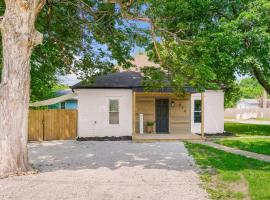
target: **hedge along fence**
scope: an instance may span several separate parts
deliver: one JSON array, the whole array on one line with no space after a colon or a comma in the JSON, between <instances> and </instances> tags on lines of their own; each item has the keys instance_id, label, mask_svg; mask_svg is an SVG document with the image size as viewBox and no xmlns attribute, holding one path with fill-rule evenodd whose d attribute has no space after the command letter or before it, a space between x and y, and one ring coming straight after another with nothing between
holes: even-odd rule
<instances>
[{"instance_id":1,"label":"hedge along fence","mask_svg":"<svg viewBox=\"0 0 270 200\"><path fill-rule=\"evenodd\" d=\"M77 110L30 110L29 113L28 136L28 140L31 141L39 141L58 140L62 140L75 139L77 135Z\"/></svg>"}]
</instances>

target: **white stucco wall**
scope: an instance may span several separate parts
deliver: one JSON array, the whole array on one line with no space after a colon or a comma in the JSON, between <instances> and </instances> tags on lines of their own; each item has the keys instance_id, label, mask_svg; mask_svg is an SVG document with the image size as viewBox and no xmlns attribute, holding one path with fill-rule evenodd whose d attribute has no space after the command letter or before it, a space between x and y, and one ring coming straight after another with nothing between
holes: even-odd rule
<instances>
[{"instance_id":1,"label":"white stucco wall","mask_svg":"<svg viewBox=\"0 0 270 200\"><path fill-rule=\"evenodd\" d=\"M211 134L220 133L224 132L224 94L222 91L218 90L217 91L213 90L206 90L204 95L205 99L204 104L204 121L205 133ZM199 101L201 98L201 93L191 94L191 131L194 133L200 133L201 131L201 123L194 123L194 100L198 99Z\"/></svg>"},{"instance_id":2,"label":"white stucco wall","mask_svg":"<svg viewBox=\"0 0 270 200\"><path fill-rule=\"evenodd\" d=\"M132 136L132 91L125 89L80 89L75 91L78 95L78 137L90 137L119 136ZM109 124L109 99L119 99L119 124Z\"/></svg>"}]
</instances>

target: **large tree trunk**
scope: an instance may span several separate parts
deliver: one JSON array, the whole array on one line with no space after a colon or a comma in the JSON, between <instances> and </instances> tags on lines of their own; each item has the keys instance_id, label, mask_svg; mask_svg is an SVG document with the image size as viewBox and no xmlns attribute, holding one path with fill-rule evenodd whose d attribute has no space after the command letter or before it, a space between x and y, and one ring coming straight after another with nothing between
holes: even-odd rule
<instances>
[{"instance_id":1,"label":"large tree trunk","mask_svg":"<svg viewBox=\"0 0 270 200\"><path fill-rule=\"evenodd\" d=\"M270 94L270 83L265 79L263 74L258 67L257 67L253 65L252 67L253 73L255 77L258 81L260 85L264 88L267 93Z\"/></svg>"},{"instance_id":2,"label":"large tree trunk","mask_svg":"<svg viewBox=\"0 0 270 200\"><path fill-rule=\"evenodd\" d=\"M28 162L27 147L28 121L28 116L30 81L30 59L33 47L42 42L42 35L35 30L35 23L38 13L44 5L45 0L5 0L6 6L5 14L4 15L0 22L0 26L2 35L3 53L3 66L2 81L0 85L0 176L11 174L24 172L30 169Z\"/></svg>"}]
</instances>

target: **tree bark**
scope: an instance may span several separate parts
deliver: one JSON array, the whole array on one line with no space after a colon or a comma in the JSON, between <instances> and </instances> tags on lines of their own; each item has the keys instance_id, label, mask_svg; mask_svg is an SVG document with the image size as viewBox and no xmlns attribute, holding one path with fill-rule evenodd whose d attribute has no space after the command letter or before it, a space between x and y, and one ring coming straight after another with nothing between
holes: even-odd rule
<instances>
[{"instance_id":1,"label":"tree bark","mask_svg":"<svg viewBox=\"0 0 270 200\"><path fill-rule=\"evenodd\" d=\"M0 26L2 35L3 53L3 66L2 81L0 85L0 176L5 176L11 174L24 172L30 169L28 162L27 146L28 124L29 93L30 87L30 59L33 47L42 42L42 35L35 30L35 22L39 12L45 4L45 0L5 0L6 8L4 16L0 19Z\"/></svg>"},{"instance_id":2,"label":"tree bark","mask_svg":"<svg viewBox=\"0 0 270 200\"><path fill-rule=\"evenodd\" d=\"M254 66L252 66L253 73L255 77L263 88L264 88L267 93L270 94L270 84L264 77L262 73L258 67Z\"/></svg>"}]
</instances>

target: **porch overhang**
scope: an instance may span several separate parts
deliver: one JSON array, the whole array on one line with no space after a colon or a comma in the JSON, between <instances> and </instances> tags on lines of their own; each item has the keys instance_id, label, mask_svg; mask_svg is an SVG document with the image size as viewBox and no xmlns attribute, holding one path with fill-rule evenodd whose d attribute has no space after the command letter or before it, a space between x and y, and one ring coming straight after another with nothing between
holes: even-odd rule
<instances>
[{"instance_id":1,"label":"porch overhang","mask_svg":"<svg viewBox=\"0 0 270 200\"><path fill-rule=\"evenodd\" d=\"M133 109L133 134L132 138L135 140L149 140L152 138L157 141L162 140L166 141L169 140L176 140L199 139L204 139L204 126L203 119L204 121L204 116L203 112L204 106L202 106L202 114L201 137L191 132L191 94L193 93L187 93L180 97L175 96L174 93L167 91L144 92L143 90L133 90L133 96L132 101ZM168 99L169 119L169 130L167 134L163 134L157 133L156 129L156 103L157 99ZM155 123L154 128L153 126L154 131L150 134L146 133L146 125L149 121ZM144 134L140 134L142 126L144 130ZM202 101L203 103L204 97L202 92Z\"/></svg>"}]
</instances>

